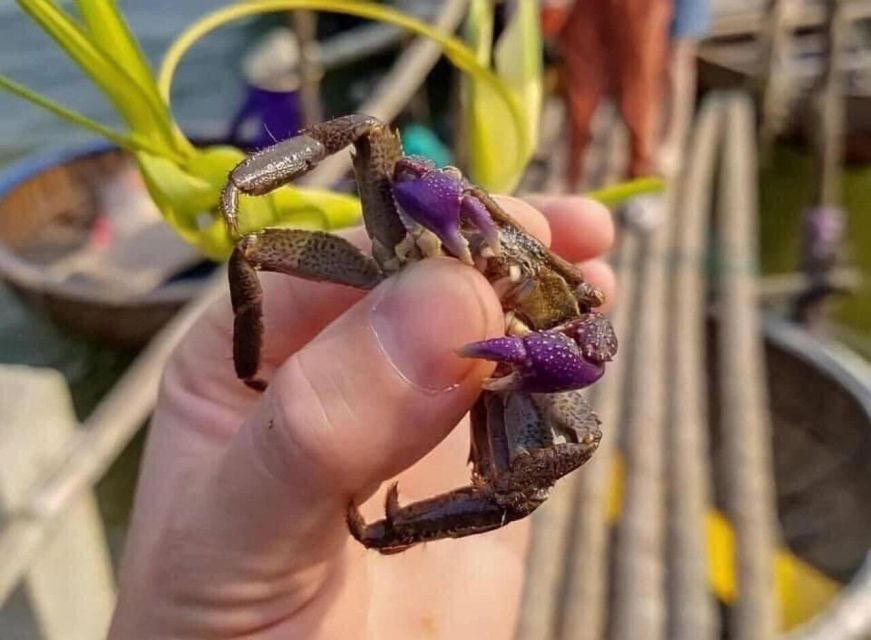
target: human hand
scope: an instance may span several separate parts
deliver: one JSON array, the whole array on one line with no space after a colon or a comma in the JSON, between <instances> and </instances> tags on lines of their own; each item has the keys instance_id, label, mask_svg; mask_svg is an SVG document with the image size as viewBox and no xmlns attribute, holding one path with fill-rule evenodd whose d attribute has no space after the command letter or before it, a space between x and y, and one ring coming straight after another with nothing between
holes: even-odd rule
<instances>
[{"instance_id":1,"label":"human hand","mask_svg":"<svg viewBox=\"0 0 871 640\"><path fill-rule=\"evenodd\" d=\"M345 520L347 504L377 495L381 483L398 475L403 503L468 484L468 412L493 364L456 357L456 347L503 333L503 314L491 287L479 273L453 259L433 259L414 264L368 293L274 274L262 274L266 333L261 374L271 384L263 395L252 391L235 378L231 358L233 321L228 296L206 312L169 361L148 439L120 581L120 593L110 638L427 638L511 637L518 611L528 524L524 520L490 533L418 546L388 558L366 550L349 537ZM609 213L603 206L578 197L529 198L541 211L515 198L499 198L503 207L529 230L570 261L581 262L586 277L613 298L613 273L597 256L608 249L614 236ZM367 520L383 516L382 497L376 496L361 508ZM363 246L366 236L357 229L348 236Z\"/></svg>"}]
</instances>

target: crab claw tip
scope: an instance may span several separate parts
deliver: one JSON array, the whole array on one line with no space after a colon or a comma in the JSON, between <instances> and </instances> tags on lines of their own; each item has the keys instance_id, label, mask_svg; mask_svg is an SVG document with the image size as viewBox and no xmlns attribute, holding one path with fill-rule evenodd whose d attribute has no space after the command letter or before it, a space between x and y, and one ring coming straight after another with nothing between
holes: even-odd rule
<instances>
[{"instance_id":1,"label":"crab claw tip","mask_svg":"<svg viewBox=\"0 0 871 640\"><path fill-rule=\"evenodd\" d=\"M463 262L474 267L474 261L470 251L468 243L457 230L442 239L443 246L451 254Z\"/></svg>"}]
</instances>

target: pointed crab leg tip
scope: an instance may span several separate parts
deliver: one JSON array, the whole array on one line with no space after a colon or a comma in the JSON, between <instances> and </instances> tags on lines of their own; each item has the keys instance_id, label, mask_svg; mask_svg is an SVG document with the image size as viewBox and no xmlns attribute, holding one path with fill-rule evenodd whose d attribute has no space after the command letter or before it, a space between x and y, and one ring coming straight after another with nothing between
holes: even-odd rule
<instances>
[{"instance_id":1,"label":"pointed crab leg tip","mask_svg":"<svg viewBox=\"0 0 871 640\"><path fill-rule=\"evenodd\" d=\"M494 239L485 237L485 242L477 252L477 255L483 258L487 259L499 257L502 255L501 243L498 238L498 237Z\"/></svg>"},{"instance_id":2,"label":"pointed crab leg tip","mask_svg":"<svg viewBox=\"0 0 871 640\"><path fill-rule=\"evenodd\" d=\"M346 513L346 520L349 531L351 534L357 541L362 542L365 536L366 524L362 515L355 503L352 500L348 505Z\"/></svg>"},{"instance_id":3,"label":"pointed crab leg tip","mask_svg":"<svg viewBox=\"0 0 871 640\"><path fill-rule=\"evenodd\" d=\"M463 263L470 266L474 266L474 261L472 257L471 253L467 247L465 247L461 250L448 248L449 253L459 260Z\"/></svg>"},{"instance_id":4,"label":"pointed crab leg tip","mask_svg":"<svg viewBox=\"0 0 871 640\"><path fill-rule=\"evenodd\" d=\"M400 510L398 486L397 482L392 483L387 492L385 499L385 513L388 521L393 521Z\"/></svg>"}]
</instances>

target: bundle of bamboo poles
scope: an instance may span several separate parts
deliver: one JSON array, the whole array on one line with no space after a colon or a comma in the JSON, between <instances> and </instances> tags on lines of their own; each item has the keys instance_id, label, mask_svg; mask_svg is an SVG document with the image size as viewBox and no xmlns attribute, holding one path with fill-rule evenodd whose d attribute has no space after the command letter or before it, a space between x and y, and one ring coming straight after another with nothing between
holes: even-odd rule
<instances>
[{"instance_id":1,"label":"bundle of bamboo poles","mask_svg":"<svg viewBox=\"0 0 871 640\"><path fill-rule=\"evenodd\" d=\"M726 624L733 638L757 640L776 637L778 617L774 597L772 563L778 538L762 335L759 324L756 285L756 142L751 101L741 94L708 98L698 117L682 175L671 180L661 200L661 225L646 234L624 228L613 261L622 293L612 319L621 341L621 352L602 382L594 388L591 400L602 420L605 436L594 460L556 488L552 501L536 514L524 603L517 636L521 639L713 639ZM708 584L706 519L713 509L714 460L710 460L710 424L717 423L721 496L735 533L737 595L724 621ZM718 373L715 390L707 387L706 353L708 294L715 291L718 322ZM708 273L708 238L713 230L718 268ZM713 392L719 399L714 421L707 401ZM620 478L619 505L615 505L614 479ZM712 204L715 181L720 185L718 201ZM713 205L715 228L708 228Z\"/></svg>"}]
</instances>

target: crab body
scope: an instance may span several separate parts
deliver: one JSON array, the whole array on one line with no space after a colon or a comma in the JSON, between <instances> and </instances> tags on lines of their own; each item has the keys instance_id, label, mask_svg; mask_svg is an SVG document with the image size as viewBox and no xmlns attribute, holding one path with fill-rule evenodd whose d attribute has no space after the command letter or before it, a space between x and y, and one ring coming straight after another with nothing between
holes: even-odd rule
<instances>
[{"instance_id":1,"label":"crab body","mask_svg":"<svg viewBox=\"0 0 871 640\"><path fill-rule=\"evenodd\" d=\"M221 208L229 229L238 235L236 216L239 193L257 195L269 192L312 169L323 158L353 144L354 164L366 230L373 243L370 256L339 237L323 232L272 228L240 237L229 263L229 277L234 314L234 361L238 377L257 390L267 386L257 375L262 344L261 292L257 272L265 270L368 289L415 260L446 253L478 269L490 281L506 313L506 336L467 345L459 355L497 361L498 365L472 410L472 484L426 500L400 507L395 485L388 493L385 519L366 525L353 503L349 507L348 522L352 536L368 547L392 554L424 541L468 535L494 529L529 514L545 500L552 484L590 458L600 440L599 421L578 391L600 378L617 347L609 321L592 310L604 301L600 292L585 282L579 270L551 252L513 220L487 193L465 179L455 167L438 168L425 159L403 156L399 137L376 118L355 114L321 123L249 157L232 171L221 198Z\"/></svg>"}]
</instances>

